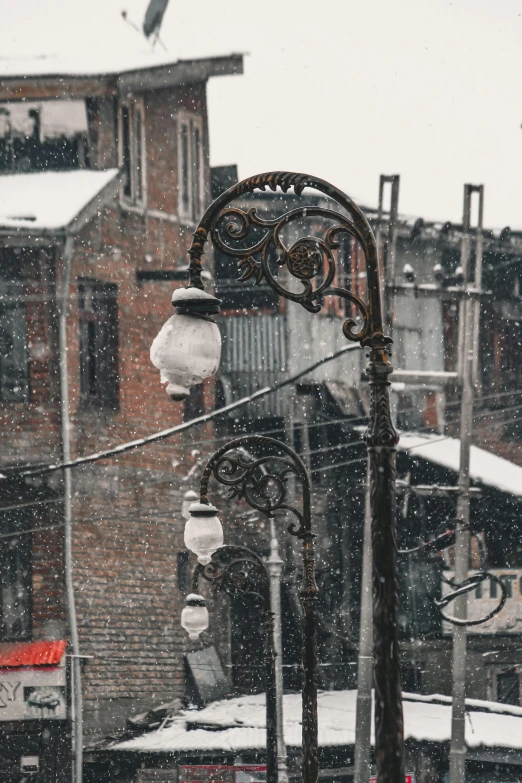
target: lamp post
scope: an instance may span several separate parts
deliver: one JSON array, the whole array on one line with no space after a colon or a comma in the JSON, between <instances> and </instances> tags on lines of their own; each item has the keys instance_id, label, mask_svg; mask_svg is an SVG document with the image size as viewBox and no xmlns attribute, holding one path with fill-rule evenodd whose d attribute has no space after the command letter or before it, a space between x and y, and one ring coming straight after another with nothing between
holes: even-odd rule
<instances>
[{"instance_id":1,"label":"lamp post","mask_svg":"<svg viewBox=\"0 0 522 783\"><path fill-rule=\"evenodd\" d=\"M209 627L209 617L205 599L198 593L199 577L203 578L223 591L230 597L256 596L262 600L265 620L265 645L264 658L266 670L266 743L267 783L278 783L276 691L276 671L275 667L276 655L274 647L273 616L271 608L269 576L265 565L259 556L245 547L233 546L222 546L213 553L209 562L205 564L198 562L193 574L192 592L187 598L186 605L182 612L181 623L191 639L197 639L201 633Z\"/></svg>"},{"instance_id":2,"label":"lamp post","mask_svg":"<svg viewBox=\"0 0 522 783\"><path fill-rule=\"evenodd\" d=\"M375 749L378 783L404 783L403 725L398 648L398 594L396 558L395 452L398 438L391 419L389 392L391 367L388 350L391 339L384 335L377 247L372 229L359 207L344 193L325 181L308 175L285 172L271 172L248 178L224 192L208 207L196 229L189 253L189 288L174 291L173 301L177 314L167 322L152 345L150 357L168 383L167 392L176 397L188 394L192 377L208 377L219 363L220 345L215 331L207 324L219 307L219 301L203 290L202 258L208 237L221 253L235 260L238 265L241 280L263 281L281 296L299 304L311 313L320 312L325 296L342 298L351 312L343 323L343 336L369 349L368 377L371 390L370 424L367 438L370 466L370 494L372 529L375 714ZM306 205L291 209L277 218L263 218L256 209L244 209L232 205L237 198L267 188L286 192L292 188L298 198L306 187L323 193L334 202L335 209ZM366 260L366 297L335 284L338 274L335 252L343 235L348 235L359 243ZM324 223L323 237L302 236L289 245L284 238L285 228L304 218L311 218ZM317 763L307 770L306 783L316 783ZM195 339L200 324L205 336ZM203 342L200 362L195 352ZM277 275L281 267L286 267L286 276ZM303 289L296 291L296 281Z\"/></svg>"},{"instance_id":3,"label":"lamp post","mask_svg":"<svg viewBox=\"0 0 522 783\"><path fill-rule=\"evenodd\" d=\"M185 531L185 545L196 554L201 565L210 562L217 543L224 538L215 507L208 502L208 486L211 476L231 490L231 496L243 499L253 508L263 513L270 519L274 519L278 511L290 513L294 518L288 528L289 533L302 541L303 569L301 596L303 604L302 691L302 772L304 783L315 783L318 777L317 692L317 619L316 611L317 591L315 576L314 536L311 521L311 492L309 476L301 459L290 447L274 439L263 436L245 436L230 441L213 454L201 476L199 502L190 505L191 518L187 521ZM288 480L291 476L295 478L302 492L300 508L289 503ZM274 699L276 693L274 680Z\"/></svg>"}]
</instances>

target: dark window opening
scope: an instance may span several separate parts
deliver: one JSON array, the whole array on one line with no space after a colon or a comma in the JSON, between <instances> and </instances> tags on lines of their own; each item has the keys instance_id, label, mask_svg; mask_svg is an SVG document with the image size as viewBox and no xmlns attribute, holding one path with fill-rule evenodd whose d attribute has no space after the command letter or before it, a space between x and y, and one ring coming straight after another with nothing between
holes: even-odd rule
<instances>
[{"instance_id":1,"label":"dark window opening","mask_svg":"<svg viewBox=\"0 0 522 783\"><path fill-rule=\"evenodd\" d=\"M203 384L198 384L191 387L189 397L185 399L184 406L184 420L189 421L200 416L205 412L204 399L204 389Z\"/></svg>"},{"instance_id":2,"label":"dark window opening","mask_svg":"<svg viewBox=\"0 0 522 783\"><path fill-rule=\"evenodd\" d=\"M122 109L122 165L124 176L124 186L123 190L125 196L130 198L132 193L131 172L131 153L130 130L130 111L128 106L123 106Z\"/></svg>"},{"instance_id":3,"label":"dark window opening","mask_svg":"<svg viewBox=\"0 0 522 783\"><path fill-rule=\"evenodd\" d=\"M497 684L497 701L501 703L513 705L520 705L520 675L516 672L506 672L497 674L496 682Z\"/></svg>"},{"instance_id":4,"label":"dark window opening","mask_svg":"<svg viewBox=\"0 0 522 783\"><path fill-rule=\"evenodd\" d=\"M81 392L83 401L117 409L119 400L118 355L118 322L116 286L108 283L84 281L79 283L80 370Z\"/></svg>"},{"instance_id":5,"label":"dark window opening","mask_svg":"<svg viewBox=\"0 0 522 783\"><path fill-rule=\"evenodd\" d=\"M201 216L203 190L202 186L203 162L203 136L200 118L196 117L182 117L178 121L178 166L179 188L179 211L181 216L191 221L197 222Z\"/></svg>"},{"instance_id":6,"label":"dark window opening","mask_svg":"<svg viewBox=\"0 0 522 783\"><path fill-rule=\"evenodd\" d=\"M191 590L191 584L192 580L191 576L190 559L191 553L187 550L183 550L177 553L177 583L179 591L183 595L187 595Z\"/></svg>"},{"instance_id":7,"label":"dark window opening","mask_svg":"<svg viewBox=\"0 0 522 783\"><path fill-rule=\"evenodd\" d=\"M0 281L0 395L2 400L8 402L17 402L26 401L28 394L28 365L26 323L25 307L23 295L23 284L19 281L5 281Z\"/></svg>"},{"instance_id":8,"label":"dark window opening","mask_svg":"<svg viewBox=\"0 0 522 783\"><path fill-rule=\"evenodd\" d=\"M181 161L182 203L183 211L186 215L189 211L190 202L189 185L189 151L188 128L186 124L181 125Z\"/></svg>"},{"instance_id":9,"label":"dark window opening","mask_svg":"<svg viewBox=\"0 0 522 783\"><path fill-rule=\"evenodd\" d=\"M401 664L401 683L403 691L409 693L422 693L422 668L414 661L406 661Z\"/></svg>"},{"instance_id":10,"label":"dark window opening","mask_svg":"<svg viewBox=\"0 0 522 783\"><path fill-rule=\"evenodd\" d=\"M235 690L241 693L252 693L265 691L266 686L266 669L263 658L265 639L265 621L263 608L261 600L253 595L247 595L231 599L231 649L232 679Z\"/></svg>"},{"instance_id":11,"label":"dark window opening","mask_svg":"<svg viewBox=\"0 0 522 783\"><path fill-rule=\"evenodd\" d=\"M135 191L134 196L136 200L141 201L143 197L143 159L142 140L143 126L141 109L135 107L134 111L135 125L135 137L134 141L135 147Z\"/></svg>"},{"instance_id":12,"label":"dark window opening","mask_svg":"<svg viewBox=\"0 0 522 783\"><path fill-rule=\"evenodd\" d=\"M144 124L143 108L134 102L122 105L121 110L121 164L124 174L123 194L126 200L131 203L138 203L143 201L144 195L145 157L143 140Z\"/></svg>"},{"instance_id":13,"label":"dark window opening","mask_svg":"<svg viewBox=\"0 0 522 783\"><path fill-rule=\"evenodd\" d=\"M23 535L16 535L16 531L31 527L23 519L11 519L0 526L3 533L13 532L13 535L0 540L0 638L4 641L15 641L29 638L31 633L31 536L27 534Z\"/></svg>"},{"instance_id":14,"label":"dark window opening","mask_svg":"<svg viewBox=\"0 0 522 783\"><path fill-rule=\"evenodd\" d=\"M196 222L199 218L199 213L201 201L201 144L200 131L198 127L193 127L193 123L190 124L193 129L192 135L193 141L193 152L192 156L193 168L193 213L192 217Z\"/></svg>"}]
</instances>

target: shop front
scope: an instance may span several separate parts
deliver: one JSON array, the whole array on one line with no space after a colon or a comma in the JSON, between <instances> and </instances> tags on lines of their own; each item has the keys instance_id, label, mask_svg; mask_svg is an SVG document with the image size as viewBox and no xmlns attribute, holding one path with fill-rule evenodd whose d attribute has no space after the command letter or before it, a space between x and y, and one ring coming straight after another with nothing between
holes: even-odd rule
<instances>
[{"instance_id":1,"label":"shop front","mask_svg":"<svg viewBox=\"0 0 522 783\"><path fill-rule=\"evenodd\" d=\"M67 679L65 651L66 642L62 640L12 644L0 644L0 782L5 783L59 783L70 779L70 732L68 728L67 692Z\"/></svg>"}]
</instances>

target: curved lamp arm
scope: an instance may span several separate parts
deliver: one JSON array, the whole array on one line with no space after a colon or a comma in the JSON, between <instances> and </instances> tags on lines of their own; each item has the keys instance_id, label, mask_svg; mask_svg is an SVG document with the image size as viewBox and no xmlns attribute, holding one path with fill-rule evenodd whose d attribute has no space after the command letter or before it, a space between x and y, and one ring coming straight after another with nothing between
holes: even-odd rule
<instances>
[{"instance_id":1,"label":"curved lamp arm","mask_svg":"<svg viewBox=\"0 0 522 783\"><path fill-rule=\"evenodd\" d=\"M290 523L288 530L291 534L302 539L313 536L311 525L311 491L310 480L304 464L295 451L285 444L266 436L244 436L230 441L212 455L202 475L200 483L200 503L208 504L208 484L212 475L220 484L231 488L231 497L242 498L253 508L273 519L276 510L284 510L293 514L299 521ZM287 478L293 475L301 483L303 495L301 510L287 502L288 489ZM252 448L263 448L263 456L256 457L247 452ZM275 464L280 469L275 472L272 468Z\"/></svg>"},{"instance_id":2,"label":"curved lamp arm","mask_svg":"<svg viewBox=\"0 0 522 783\"><path fill-rule=\"evenodd\" d=\"M202 290L202 257L209 234L215 248L237 261L242 281L252 277L259 283L264 279L271 288L283 297L299 303L311 312L319 312L324 296L336 296L352 302L362 321L360 328L352 318L348 318L343 325L343 333L349 339L371 347L383 346L392 340L383 336L383 323L377 245L371 226L361 210L346 194L326 181L306 174L287 172L267 172L241 181L216 198L203 215L197 228L189 252L189 285ZM264 191L267 187L274 191L279 188L285 193L292 189L299 197L305 188L316 190L331 198L342 210L307 205L292 209L276 218L262 218L254 208L246 210L230 205L237 199L256 190ZM368 298L366 302L352 291L334 286L337 270L333 251L339 248L339 237L344 234L355 238L363 250L366 262ZM283 228L294 222L309 217L322 219L326 223L323 238L304 236L287 246L282 237ZM277 266L286 266L290 274L302 283L303 289L299 292L286 288L270 268L269 252L276 250ZM325 270L323 280L314 287L312 280Z\"/></svg>"},{"instance_id":3,"label":"curved lamp arm","mask_svg":"<svg viewBox=\"0 0 522 783\"><path fill-rule=\"evenodd\" d=\"M254 552L246 547L226 545L215 551L211 558L211 562L205 565L198 562L193 572L192 585L192 593L198 593L199 579L202 578L224 590L230 597L253 595L261 598L266 609L270 610L269 583L269 578L266 567L262 559Z\"/></svg>"}]
</instances>

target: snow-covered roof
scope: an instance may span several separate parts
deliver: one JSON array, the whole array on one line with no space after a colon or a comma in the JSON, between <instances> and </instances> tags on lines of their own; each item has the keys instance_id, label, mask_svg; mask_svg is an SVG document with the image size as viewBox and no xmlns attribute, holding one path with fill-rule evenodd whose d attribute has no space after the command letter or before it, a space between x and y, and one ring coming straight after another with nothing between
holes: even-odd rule
<instances>
[{"instance_id":1,"label":"snow-covered roof","mask_svg":"<svg viewBox=\"0 0 522 783\"><path fill-rule=\"evenodd\" d=\"M522 468L507 460L476 446L471 446L470 463L470 475L472 480L522 498ZM398 449L410 452L412 456L417 456L458 473L460 454L460 439L443 436L427 436L414 433L401 433Z\"/></svg>"},{"instance_id":2,"label":"snow-covered roof","mask_svg":"<svg viewBox=\"0 0 522 783\"><path fill-rule=\"evenodd\" d=\"M256 694L215 702L200 711L185 710L161 728L135 738L114 744L110 749L140 752L202 752L213 751L234 752L264 748L266 743L265 726L265 694ZM484 701L466 700L467 711L466 728L466 742L469 748L485 747L490 748L522 749L522 709ZM405 738L418 741L449 742L451 733L451 698L437 695L428 697L404 693ZM353 745L355 740L356 690L319 692L318 699L319 746L328 747ZM302 730L301 721L301 694L286 694L284 698L284 736L288 747L300 747ZM209 728L195 728L198 724Z\"/></svg>"},{"instance_id":3,"label":"snow-covered roof","mask_svg":"<svg viewBox=\"0 0 522 783\"><path fill-rule=\"evenodd\" d=\"M1 80L54 77L60 78L73 77L92 77L115 76L163 68L178 69L191 65L197 68L200 63L225 61L243 56L238 53L226 54L194 59L182 59L172 53L157 50L151 51L123 51L113 48L87 52L71 52L19 58L15 57L0 57L0 76ZM224 70L222 74L226 75L228 71ZM220 75L217 71L214 75Z\"/></svg>"},{"instance_id":4,"label":"snow-covered roof","mask_svg":"<svg viewBox=\"0 0 522 783\"><path fill-rule=\"evenodd\" d=\"M24 231L58 231L70 228L89 207L95 209L101 205L110 190L117 186L119 169L111 169L102 171L83 170L9 174L0 176L0 228Z\"/></svg>"}]
</instances>

